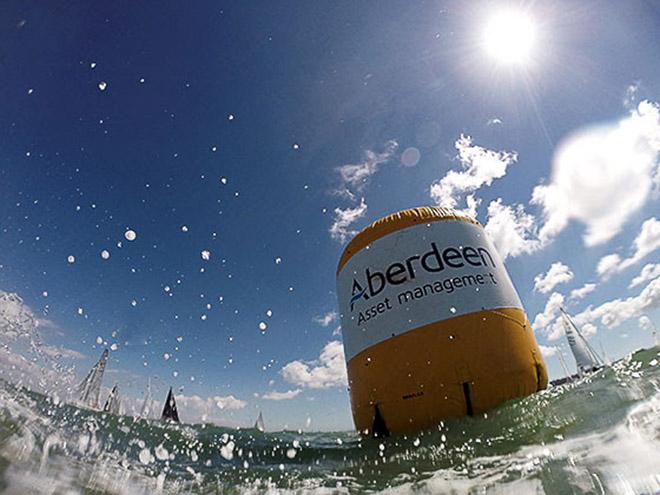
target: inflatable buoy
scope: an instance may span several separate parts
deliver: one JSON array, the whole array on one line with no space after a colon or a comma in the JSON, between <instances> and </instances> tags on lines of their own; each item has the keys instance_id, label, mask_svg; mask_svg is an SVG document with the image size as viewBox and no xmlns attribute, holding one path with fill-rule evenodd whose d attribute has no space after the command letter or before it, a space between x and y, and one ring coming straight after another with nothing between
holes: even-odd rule
<instances>
[{"instance_id":1,"label":"inflatable buoy","mask_svg":"<svg viewBox=\"0 0 660 495\"><path fill-rule=\"evenodd\" d=\"M479 222L448 208L422 207L403 211L377 221L357 234L347 246L338 265L337 286L353 416L356 428L363 433L378 436L417 430L432 426L444 418L477 414L513 398L528 395L547 387L547 371L533 332L518 295L494 246Z\"/></svg>"}]
</instances>

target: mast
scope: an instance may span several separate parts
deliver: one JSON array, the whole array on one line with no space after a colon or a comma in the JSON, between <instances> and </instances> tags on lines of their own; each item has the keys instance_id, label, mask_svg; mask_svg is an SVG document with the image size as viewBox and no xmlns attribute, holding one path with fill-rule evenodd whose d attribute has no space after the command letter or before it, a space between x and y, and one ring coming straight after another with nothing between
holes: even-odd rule
<instances>
[{"instance_id":1,"label":"mast","mask_svg":"<svg viewBox=\"0 0 660 495\"><path fill-rule=\"evenodd\" d=\"M102 354L99 360L90 371L86 377L81 383L78 388L80 393L80 401L86 406L91 408L98 409L99 405L98 403L99 399L101 385L109 353L108 349L105 349Z\"/></svg>"},{"instance_id":2,"label":"mast","mask_svg":"<svg viewBox=\"0 0 660 495\"><path fill-rule=\"evenodd\" d=\"M642 320L643 317L644 318L648 321L652 336L653 342L653 347L657 347L660 343L657 336L657 329L654 322L653 321L647 314L643 314L642 319L641 317L640 320L640 324Z\"/></svg>"},{"instance_id":3,"label":"mast","mask_svg":"<svg viewBox=\"0 0 660 495\"><path fill-rule=\"evenodd\" d=\"M170 387L165 403L161 418L163 420L167 420L179 423L180 422L179 418L176 404L174 396L172 392L172 387Z\"/></svg>"},{"instance_id":4,"label":"mast","mask_svg":"<svg viewBox=\"0 0 660 495\"><path fill-rule=\"evenodd\" d=\"M561 348L560 347L557 353L559 360L568 381L572 381L572 377L570 372L569 371L565 361L563 357Z\"/></svg>"},{"instance_id":5,"label":"mast","mask_svg":"<svg viewBox=\"0 0 660 495\"><path fill-rule=\"evenodd\" d=\"M151 410L151 381L149 376L147 388L145 394L144 402L143 402L139 416L143 418L148 417Z\"/></svg>"},{"instance_id":6,"label":"mast","mask_svg":"<svg viewBox=\"0 0 660 495\"><path fill-rule=\"evenodd\" d=\"M611 366L611 361L607 354L603 345L602 341L599 341L599 343L601 351L603 358L603 362L609 366L610 364Z\"/></svg>"},{"instance_id":7,"label":"mast","mask_svg":"<svg viewBox=\"0 0 660 495\"><path fill-rule=\"evenodd\" d=\"M578 372L579 375L593 370L601 366L602 361L593 350L572 320L563 308L559 308L562 314L562 320L569 345L575 359Z\"/></svg>"}]
</instances>

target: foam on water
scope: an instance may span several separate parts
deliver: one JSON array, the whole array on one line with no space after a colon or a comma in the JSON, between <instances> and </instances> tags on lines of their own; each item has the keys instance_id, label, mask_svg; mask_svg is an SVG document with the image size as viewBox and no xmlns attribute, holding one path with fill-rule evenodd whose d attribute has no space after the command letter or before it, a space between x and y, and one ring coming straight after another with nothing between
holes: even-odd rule
<instances>
[{"instance_id":1,"label":"foam on water","mask_svg":"<svg viewBox=\"0 0 660 495\"><path fill-rule=\"evenodd\" d=\"M352 432L280 432L263 434L255 430L238 430L209 425L166 425L156 421L112 416L77 408L3 382L0 388L0 486L6 493L219 493L274 493L308 491L323 493L382 491L389 493L608 493L626 494L655 493L660 489L660 377L657 348L636 353L579 382L555 388L507 404L480 417L449 420L426 432L379 441L361 438Z\"/></svg>"}]
</instances>

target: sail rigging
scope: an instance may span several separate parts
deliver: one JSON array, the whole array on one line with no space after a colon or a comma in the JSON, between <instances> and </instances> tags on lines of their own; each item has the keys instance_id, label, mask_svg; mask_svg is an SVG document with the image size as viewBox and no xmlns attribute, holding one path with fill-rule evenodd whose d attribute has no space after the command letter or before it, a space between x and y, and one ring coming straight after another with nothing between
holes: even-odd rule
<instances>
[{"instance_id":1,"label":"sail rigging","mask_svg":"<svg viewBox=\"0 0 660 495\"><path fill-rule=\"evenodd\" d=\"M99 360L90 371L83 381L78 385L79 399L82 404L88 407L95 409L99 409L99 398L101 385L109 353L108 349L105 349L102 354Z\"/></svg>"},{"instance_id":2,"label":"sail rigging","mask_svg":"<svg viewBox=\"0 0 660 495\"><path fill-rule=\"evenodd\" d=\"M256 429L261 432L265 432L265 426L262 413L260 410L258 417L255 422L254 427Z\"/></svg>"},{"instance_id":3,"label":"sail rigging","mask_svg":"<svg viewBox=\"0 0 660 495\"><path fill-rule=\"evenodd\" d=\"M120 413L120 402L119 389L117 384L115 384L112 389L104 406L103 411L106 412L117 415Z\"/></svg>"},{"instance_id":4,"label":"sail rigging","mask_svg":"<svg viewBox=\"0 0 660 495\"><path fill-rule=\"evenodd\" d=\"M161 417L162 420L167 420L175 422L180 422L179 418L176 404L174 396L172 392L172 387L170 387L168 394Z\"/></svg>"},{"instance_id":5,"label":"sail rigging","mask_svg":"<svg viewBox=\"0 0 660 495\"><path fill-rule=\"evenodd\" d=\"M565 374L566 381L571 381L572 379L571 374L565 361L562 354L562 350L560 348L557 353L560 363Z\"/></svg>"},{"instance_id":6,"label":"sail rigging","mask_svg":"<svg viewBox=\"0 0 660 495\"><path fill-rule=\"evenodd\" d=\"M578 372L579 375L593 371L602 367L603 362L586 340L570 317L561 307L562 320L569 345L575 359Z\"/></svg>"}]
</instances>

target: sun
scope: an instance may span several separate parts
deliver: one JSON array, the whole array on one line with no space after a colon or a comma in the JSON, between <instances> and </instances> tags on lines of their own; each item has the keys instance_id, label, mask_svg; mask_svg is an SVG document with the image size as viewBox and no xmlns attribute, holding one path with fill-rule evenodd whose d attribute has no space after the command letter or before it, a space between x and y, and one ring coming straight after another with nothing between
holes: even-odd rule
<instances>
[{"instance_id":1,"label":"sun","mask_svg":"<svg viewBox=\"0 0 660 495\"><path fill-rule=\"evenodd\" d=\"M483 34L483 45L489 55L493 57L498 64L509 65L519 65L524 64L529 60L535 41L535 26L532 18L520 11L510 10L497 13L489 20Z\"/></svg>"}]
</instances>

